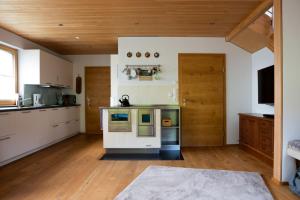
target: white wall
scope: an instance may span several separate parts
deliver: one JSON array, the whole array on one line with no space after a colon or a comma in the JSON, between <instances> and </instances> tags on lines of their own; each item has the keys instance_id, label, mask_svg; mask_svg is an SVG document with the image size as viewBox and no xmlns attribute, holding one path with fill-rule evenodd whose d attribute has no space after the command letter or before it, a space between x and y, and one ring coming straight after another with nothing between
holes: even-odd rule
<instances>
[{"instance_id":1,"label":"white wall","mask_svg":"<svg viewBox=\"0 0 300 200\"><path fill-rule=\"evenodd\" d=\"M82 93L77 95L77 101L80 105L81 103L80 116L80 130L81 132L85 132L85 78L84 80L85 74L84 75L85 69L85 67L88 66L95 66L99 67L104 66L110 66L110 55L66 55L65 57L69 60L73 62L73 87L75 90L76 86L76 77L79 75L82 79Z\"/></svg>"},{"instance_id":2,"label":"white wall","mask_svg":"<svg viewBox=\"0 0 300 200\"><path fill-rule=\"evenodd\" d=\"M282 158L283 166L282 177L283 181L288 181L292 176L295 172L295 164L293 159L286 154L286 150L288 141L295 139L300 139L300 75L300 32L300 28L299 24L300 14L299 10L300 6L300 0L283 0L283 160Z\"/></svg>"},{"instance_id":3,"label":"white wall","mask_svg":"<svg viewBox=\"0 0 300 200\"><path fill-rule=\"evenodd\" d=\"M238 113L243 112L251 112L252 96L252 87L251 83L252 75L252 65L251 54L241 49L230 43L226 43L224 38L214 38L172 37L168 38L164 37L125 37L119 38L118 43L119 60L118 65L118 73L116 74L119 86L118 89L118 95L115 99L119 98L123 92L129 92L131 97L131 103L138 103L143 102L150 103L158 103L157 101L164 103L174 103L178 104L177 91L174 98L172 95L177 90L178 84L178 53L226 53L226 73L227 78L226 82L227 90L226 104L227 110L227 144L238 144L238 129L239 125L238 120ZM162 64L161 81L156 81L144 82L128 80L122 72L122 70L126 64ZM151 58L135 58L135 52L139 51L143 54L148 50L151 54ZM160 53L159 59L152 58L155 51ZM134 54L132 58L127 58L126 54L129 51Z\"/></svg>"},{"instance_id":4,"label":"white wall","mask_svg":"<svg viewBox=\"0 0 300 200\"><path fill-rule=\"evenodd\" d=\"M274 65L274 55L272 51L271 52L268 48L264 48L252 54L252 113L272 114L274 114L274 106L263 104L258 104L258 80L257 71L264 68Z\"/></svg>"}]
</instances>

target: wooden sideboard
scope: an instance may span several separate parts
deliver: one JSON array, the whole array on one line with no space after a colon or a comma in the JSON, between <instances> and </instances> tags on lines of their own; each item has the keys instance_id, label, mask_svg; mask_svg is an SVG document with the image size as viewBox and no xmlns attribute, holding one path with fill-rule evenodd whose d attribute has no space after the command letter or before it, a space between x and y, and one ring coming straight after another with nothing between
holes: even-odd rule
<instances>
[{"instance_id":1,"label":"wooden sideboard","mask_svg":"<svg viewBox=\"0 0 300 200\"><path fill-rule=\"evenodd\" d=\"M259 114L248 114L240 113L239 116L239 139L240 137L239 143L241 148L253 154L263 160L267 162L268 164L273 165L274 141L274 119L265 117Z\"/></svg>"}]
</instances>

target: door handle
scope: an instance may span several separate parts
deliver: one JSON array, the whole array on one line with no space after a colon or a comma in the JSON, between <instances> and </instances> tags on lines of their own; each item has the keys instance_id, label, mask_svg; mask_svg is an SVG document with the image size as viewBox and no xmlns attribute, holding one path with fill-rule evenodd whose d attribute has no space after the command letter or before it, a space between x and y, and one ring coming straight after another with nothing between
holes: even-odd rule
<instances>
[{"instance_id":1,"label":"door handle","mask_svg":"<svg viewBox=\"0 0 300 200\"><path fill-rule=\"evenodd\" d=\"M86 98L88 107L90 107L90 98L88 97Z\"/></svg>"},{"instance_id":2,"label":"door handle","mask_svg":"<svg viewBox=\"0 0 300 200\"><path fill-rule=\"evenodd\" d=\"M0 141L2 141L10 139L12 137L6 136L8 137L0 138Z\"/></svg>"},{"instance_id":3,"label":"door handle","mask_svg":"<svg viewBox=\"0 0 300 200\"><path fill-rule=\"evenodd\" d=\"M31 111L24 111L20 113L28 114L26 113L31 113Z\"/></svg>"},{"instance_id":4,"label":"door handle","mask_svg":"<svg viewBox=\"0 0 300 200\"><path fill-rule=\"evenodd\" d=\"M183 98L183 103L182 101L184 107L185 105L186 107L187 99L185 98Z\"/></svg>"}]
</instances>

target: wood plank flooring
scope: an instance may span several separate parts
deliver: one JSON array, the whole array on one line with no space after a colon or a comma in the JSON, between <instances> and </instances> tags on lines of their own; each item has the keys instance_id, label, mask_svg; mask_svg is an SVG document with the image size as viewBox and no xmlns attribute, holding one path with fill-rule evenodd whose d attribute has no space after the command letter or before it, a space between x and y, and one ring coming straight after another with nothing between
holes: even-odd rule
<instances>
[{"instance_id":1,"label":"wood plank flooring","mask_svg":"<svg viewBox=\"0 0 300 200\"><path fill-rule=\"evenodd\" d=\"M112 199L122 190L149 165L157 165L187 167L198 168L205 168L246 171L255 171L262 174L269 188L276 199L281 200L295 200L299 198L290 192L287 186L281 186L274 184L271 180L272 168L236 146L200 148L183 148L184 161L101 161L97 159L103 154L101 135L78 135L13 163L0 168L0 199L3 200L9 199L26 200L70 199L75 200L79 199L90 200L96 199L101 200Z\"/></svg>"}]
</instances>

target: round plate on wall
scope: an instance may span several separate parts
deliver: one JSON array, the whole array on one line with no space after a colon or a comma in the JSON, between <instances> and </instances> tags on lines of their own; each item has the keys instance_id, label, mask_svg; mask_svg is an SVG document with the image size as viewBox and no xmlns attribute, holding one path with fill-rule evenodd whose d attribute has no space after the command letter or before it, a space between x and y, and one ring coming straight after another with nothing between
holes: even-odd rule
<instances>
[{"instance_id":1,"label":"round plate on wall","mask_svg":"<svg viewBox=\"0 0 300 200\"><path fill-rule=\"evenodd\" d=\"M139 52L137 52L136 55L136 57L140 58L142 54Z\"/></svg>"},{"instance_id":2,"label":"round plate on wall","mask_svg":"<svg viewBox=\"0 0 300 200\"><path fill-rule=\"evenodd\" d=\"M150 56L150 52L146 52L145 55L146 58L149 58Z\"/></svg>"},{"instance_id":3,"label":"round plate on wall","mask_svg":"<svg viewBox=\"0 0 300 200\"><path fill-rule=\"evenodd\" d=\"M132 53L131 52L127 52L127 57L130 58L132 57Z\"/></svg>"}]
</instances>

